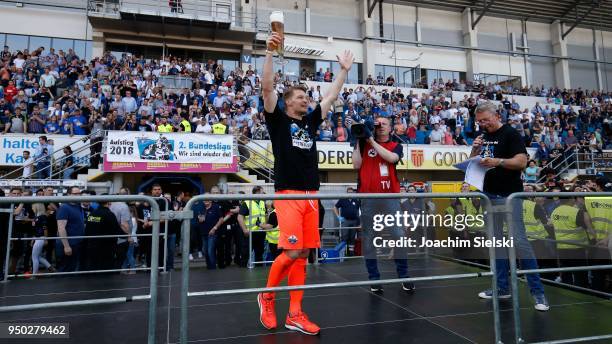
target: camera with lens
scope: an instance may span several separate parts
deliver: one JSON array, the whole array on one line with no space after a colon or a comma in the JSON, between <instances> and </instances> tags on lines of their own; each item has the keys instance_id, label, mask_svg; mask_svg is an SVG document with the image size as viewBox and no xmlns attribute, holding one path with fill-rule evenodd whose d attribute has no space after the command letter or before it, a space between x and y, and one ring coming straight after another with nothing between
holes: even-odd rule
<instances>
[{"instance_id":1,"label":"camera with lens","mask_svg":"<svg viewBox=\"0 0 612 344\"><path fill-rule=\"evenodd\" d=\"M371 124L369 125L365 123L356 123L351 126L351 133L355 138L359 139L363 139L367 138L372 135L372 133L376 127L380 126L380 124L378 123L374 124L374 128L372 128Z\"/></svg>"}]
</instances>

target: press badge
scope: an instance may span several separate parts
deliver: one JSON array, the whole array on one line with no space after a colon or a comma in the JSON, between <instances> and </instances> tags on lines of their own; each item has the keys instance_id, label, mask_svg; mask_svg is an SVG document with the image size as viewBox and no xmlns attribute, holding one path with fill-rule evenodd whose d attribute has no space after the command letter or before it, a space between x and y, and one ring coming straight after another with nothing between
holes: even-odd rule
<instances>
[{"instance_id":1,"label":"press badge","mask_svg":"<svg viewBox=\"0 0 612 344\"><path fill-rule=\"evenodd\" d=\"M380 171L380 176L382 177L389 176L389 173L387 164L380 163L379 165Z\"/></svg>"}]
</instances>

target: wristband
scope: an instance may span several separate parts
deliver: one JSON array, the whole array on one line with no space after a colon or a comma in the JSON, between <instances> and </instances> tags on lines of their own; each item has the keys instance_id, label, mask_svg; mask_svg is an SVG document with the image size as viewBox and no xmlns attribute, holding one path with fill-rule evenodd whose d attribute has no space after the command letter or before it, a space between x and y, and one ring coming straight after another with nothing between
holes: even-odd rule
<instances>
[{"instance_id":1,"label":"wristband","mask_svg":"<svg viewBox=\"0 0 612 344\"><path fill-rule=\"evenodd\" d=\"M270 50L266 49L265 53L268 54L268 53L273 54L274 52Z\"/></svg>"}]
</instances>

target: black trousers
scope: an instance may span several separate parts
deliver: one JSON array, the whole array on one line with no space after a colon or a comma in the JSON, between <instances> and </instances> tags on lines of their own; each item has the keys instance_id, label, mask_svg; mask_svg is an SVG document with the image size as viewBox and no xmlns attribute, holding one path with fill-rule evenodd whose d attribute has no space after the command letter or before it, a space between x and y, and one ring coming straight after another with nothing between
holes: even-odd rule
<instances>
[{"instance_id":1,"label":"black trousers","mask_svg":"<svg viewBox=\"0 0 612 344\"><path fill-rule=\"evenodd\" d=\"M244 255L243 256L242 244L245 239L244 233L238 224L236 224L231 226L230 235L230 241L234 251L234 255L233 260L236 265L242 266L246 266L246 259Z\"/></svg>"},{"instance_id":2,"label":"black trousers","mask_svg":"<svg viewBox=\"0 0 612 344\"><path fill-rule=\"evenodd\" d=\"M560 267L588 266L588 262L586 253L586 249L582 248L576 249L558 249L559 261ZM575 271L573 272L562 272L561 275L562 282L588 288L588 271Z\"/></svg>"},{"instance_id":3,"label":"black trousers","mask_svg":"<svg viewBox=\"0 0 612 344\"><path fill-rule=\"evenodd\" d=\"M258 262L260 262L264 260L265 241L266 232L251 232L253 242L252 243L254 254L254 260Z\"/></svg>"},{"instance_id":4,"label":"black trousers","mask_svg":"<svg viewBox=\"0 0 612 344\"><path fill-rule=\"evenodd\" d=\"M232 247L232 232L226 229L220 231L217 236L216 246L217 262L218 267L222 269L231 264L232 259L231 255Z\"/></svg>"}]
</instances>

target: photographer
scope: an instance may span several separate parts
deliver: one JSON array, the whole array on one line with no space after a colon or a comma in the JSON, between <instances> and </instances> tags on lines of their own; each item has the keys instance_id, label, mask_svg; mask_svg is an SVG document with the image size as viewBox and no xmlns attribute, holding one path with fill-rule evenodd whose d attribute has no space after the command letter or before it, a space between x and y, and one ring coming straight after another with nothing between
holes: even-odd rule
<instances>
[{"instance_id":1,"label":"photographer","mask_svg":"<svg viewBox=\"0 0 612 344\"><path fill-rule=\"evenodd\" d=\"M392 123L388 117L378 117L375 122L375 135L373 136L368 127L362 124L353 125L353 133L359 139L353 152L353 167L359 170L358 193L399 193L400 187L396 172L396 165L403 156L403 147L398 143L391 140ZM366 266L370 280L380 280L380 275L377 264L376 251L373 240L381 234L376 234L373 229L373 216L380 214L393 214L400 211L400 202L396 199L363 199L361 204L362 242ZM408 278L407 258L405 250L395 248L393 254L399 278ZM390 232L394 239L398 239L406 235L405 230L397 225L384 229ZM402 283L402 290L412 292L415 288L412 282ZM384 290L381 285L371 285L370 290L376 293L380 293Z\"/></svg>"}]
</instances>

